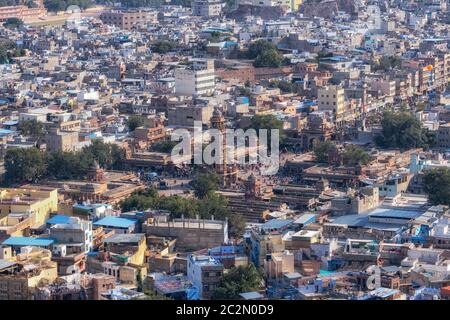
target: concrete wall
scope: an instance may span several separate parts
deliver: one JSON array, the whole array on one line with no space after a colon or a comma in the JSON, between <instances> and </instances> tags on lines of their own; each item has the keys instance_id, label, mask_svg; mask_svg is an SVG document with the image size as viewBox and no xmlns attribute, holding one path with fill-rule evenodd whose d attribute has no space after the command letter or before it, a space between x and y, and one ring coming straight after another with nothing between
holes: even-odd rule
<instances>
[{"instance_id":1,"label":"concrete wall","mask_svg":"<svg viewBox=\"0 0 450 320\"><path fill-rule=\"evenodd\" d=\"M147 235L153 235L167 237L176 237L177 239L176 245L177 249L194 250L218 246L225 242L224 229L208 229L181 227L180 228L168 226L160 226L148 225L144 227Z\"/></svg>"}]
</instances>

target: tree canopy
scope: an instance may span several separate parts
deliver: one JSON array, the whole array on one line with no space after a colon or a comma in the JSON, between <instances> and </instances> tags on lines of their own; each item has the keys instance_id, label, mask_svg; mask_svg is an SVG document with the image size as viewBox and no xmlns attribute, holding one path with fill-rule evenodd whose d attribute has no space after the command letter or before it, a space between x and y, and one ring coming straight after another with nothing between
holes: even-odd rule
<instances>
[{"instance_id":1,"label":"tree canopy","mask_svg":"<svg viewBox=\"0 0 450 320\"><path fill-rule=\"evenodd\" d=\"M25 50L23 49L19 49L14 41L7 39L0 39L0 64L6 64L10 63L12 58L17 57L19 57L25 55Z\"/></svg>"},{"instance_id":2,"label":"tree canopy","mask_svg":"<svg viewBox=\"0 0 450 320\"><path fill-rule=\"evenodd\" d=\"M218 175L217 174L208 172L209 173L200 173L192 182L192 186L194 190L195 196L201 199L212 193L213 193L218 190L220 183L220 179Z\"/></svg>"},{"instance_id":3,"label":"tree canopy","mask_svg":"<svg viewBox=\"0 0 450 320\"><path fill-rule=\"evenodd\" d=\"M232 267L228 272L224 274L219 284L215 290L212 299L227 300L238 299L240 298L239 294L252 291L258 290L261 285L262 277L255 267L252 263L245 266Z\"/></svg>"},{"instance_id":4,"label":"tree canopy","mask_svg":"<svg viewBox=\"0 0 450 320\"><path fill-rule=\"evenodd\" d=\"M251 122L250 128L254 128L257 132L259 129L276 129L283 130L283 122L275 117L274 115L256 115L252 117Z\"/></svg>"},{"instance_id":5,"label":"tree canopy","mask_svg":"<svg viewBox=\"0 0 450 320\"><path fill-rule=\"evenodd\" d=\"M11 29L15 29L24 25L23 20L22 20L18 18L12 17L13 18L8 18L3 24L4 27L7 28Z\"/></svg>"},{"instance_id":6,"label":"tree canopy","mask_svg":"<svg viewBox=\"0 0 450 320\"><path fill-rule=\"evenodd\" d=\"M171 153L173 148L180 142L176 141L164 140L166 141L160 141L156 142L151 145L151 150L157 152L167 153Z\"/></svg>"},{"instance_id":7,"label":"tree canopy","mask_svg":"<svg viewBox=\"0 0 450 320\"><path fill-rule=\"evenodd\" d=\"M153 52L159 53L162 54L172 51L177 48L177 43L173 41L163 40L159 40L161 41L157 41L152 47Z\"/></svg>"},{"instance_id":8,"label":"tree canopy","mask_svg":"<svg viewBox=\"0 0 450 320\"><path fill-rule=\"evenodd\" d=\"M282 93L290 93L294 92L294 84L293 86L292 82L286 81L282 81L274 80L269 83L269 84L270 87L274 88L278 88L280 89Z\"/></svg>"},{"instance_id":9,"label":"tree canopy","mask_svg":"<svg viewBox=\"0 0 450 320\"><path fill-rule=\"evenodd\" d=\"M129 116L126 122L127 125L130 131L132 132L137 128L144 125L144 120L143 116L139 115L132 115L130 116Z\"/></svg>"},{"instance_id":10,"label":"tree canopy","mask_svg":"<svg viewBox=\"0 0 450 320\"><path fill-rule=\"evenodd\" d=\"M385 112L381 121L382 129L381 134L377 136L375 141L379 146L387 148L399 148L404 149L424 147L425 148L429 148L433 143L432 135L428 131L428 130L422 127L420 121L410 114L406 112L393 113L391 112Z\"/></svg>"},{"instance_id":11,"label":"tree canopy","mask_svg":"<svg viewBox=\"0 0 450 320\"><path fill-rule=\"evenodd\" d=\"M337 149L336 145L331 141L315 141L313 147L313 151L317 162L322 163L329 163L329 157L330 153Z\"/></svg>"},{"instance_id":12,"label":"tree canopy","mask_svg":"<svg viewBox=\"0 0 450 320\"><path fill-rule=\"evenodd\" d=\"M264 40L259 40L250 44L249 48L245 55L246 59L254 59L254 67L280 67L283 61L283 57L278 51L275 45L271 42Z\"/></svg>"},{"instance_id":13,"label":"tree canopy","mask_svg":"<svg viewBox=\"0 0 450 320\"><path fill-rule=\"evenodd\" d=\"M84 148L78 152L65 152L61 151L51 152L41 152L37 148L21 149L8 149L5 156L5 182L9 184L25 182L30 182L42 178L71 179L79 179L85 177L89 168L97 161L100 166L108 170L115 169L120 169L125 155L125 150L117 145L104 143L96 139L92 144Z\"/></svg>"},{"instance_id":14,"label":"tree canopy","mask_svg":"<svg viewBox=\"0 0 450 320\"><path fill-rule=\"evenodd\" d=\"M245 222L242 217L231 214L227 207L227 199L216 193L209 192L201 199L193 198L186 198L179 195L165 196L159 196L157 192L153 187L147 190L136 192L121 202L120 206L123 211L155 209L168 210L173 218L179 218L183 216L186 218L195 218L198 216L204 219L209 219L214 215L214 219L221 220L228 219L229 225L229 234L233 237L238 237L242 236L245 230Z\"/></svg>"},{"instance_id":15,"label":"tree canopy","mask_svg":"<svg viewBox=\"0 0 450 320\"><path fill-rule=\"evenodd\" d=\"M4 160L4 164L6 172L5 175L5 181L8 183L16 183L31 182L42 177L45 174L47 169L44 154L40 152L37 148L15 148L7 150Z\"/></svg>"},{"instance_id":16,"label":"tree canopy","mask_svg":"<svg viewBox=\"0 0 450 320\"><path fill-rule=\"evenodd\" d=\"M354 145L347 145L343 154L343 163L347 166L365 165L369 163L370 162L372 158L366 151L359 147Z\"/></svg>"},{"instance_id":17,"label":"tree canopy","mask_svg":"<svg viewBox=\"0 0 450 320\"><path fill-rule=\"evenodd\" d=\"M450 205L450 169L443 167L430 170L425 172L424 179L424 189L428 196L429 202L434 205Z\"/></svg>"},{"instance_id":18,"label":"tree canopy","mask_svg":"<svg viewBox=\"0 0 450 320\"><path fill-rule=\"evenodd\" d=\"M253 65L258 68L261 67L269 67L276 68L281 66L283 62L283 58L281 54L276 50L271 49L262 52L258 55L254 61Z\"/></svg>"},{"instance_id":19,"label":"tree canopy","mask_svg":"<svg viewBox=\"0 0 450 320\"><path fill-rule=\"evenodd\" d=\"M21 121L18 126L18 129L23 135L32 137L39 138L44 136L46 131L42 122L34 120L24 120L26 121Z\"/></svg>"},{"instance_id":20,"label":"tree canopy","mask_svg":"<svg viewBox=\"0 0 450 320\"><path fill-rule=\"evenodd\" d=\"M400 68L402 63L402 59L396 56L383 56L378 63L374 64L373 67L375 71L380 70L386 71L386 72L396 68Z\"/></svg>"},{"instance_id":21,"label":"tree canopy","mask_svg":"<svg viewBox=\"0 0 450 320\"><path fill-rule=\"evenodd\" d=\"M268 131L267 144L269 149L271 146L271 129L279 130L279 142L280 146L284 141L285 135L283 127L283 121L279 120L274 115L268 114L270 115L256 115L251 118L251 124L245 129L255 129L259 137L259 129L267 129Z\"/></svg>"},{"instance_id":22,"label":"tree canopy","mask_svg":"<svg viewBox=\"0 0 450 320\"><path fill-rule=\"evenodd\" d=\"M275 45L271 42L264 40L259 40L250 44L249 48L247 52L247 58L250 59L256 59L258 55L265 51L271 50L275 50L277 49Z\"/></svg>"}]
</instances>

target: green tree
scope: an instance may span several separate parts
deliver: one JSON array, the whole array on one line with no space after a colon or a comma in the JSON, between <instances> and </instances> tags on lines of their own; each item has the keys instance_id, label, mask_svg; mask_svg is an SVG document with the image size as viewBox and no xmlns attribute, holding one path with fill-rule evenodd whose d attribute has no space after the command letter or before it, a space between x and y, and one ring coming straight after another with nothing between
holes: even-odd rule
<instances>
[{"instance_id":1,"label":"green tree","mask_svg":"<svg viewBox=\"0 0 450 320\"><path fill-rule=\"evenodd\" d=\"M275 117L274 115L254 115L251 120L251 124L247 128L255 129L258 135L260 129L268 129L268 134L267 145L271 147L271 130L279 130L279 139L280 139L279 143L282 144L284 140L285 136L283 126L283 122Z\"/></svg>"},{"instance_id":2,"label":"green tree","mask_svg":"<svg viewBox=\"0 0 450 320\"><path fill-rule=\"evenodd\" d=\"M195 218L199 213L199 201L196 199L187 199L177 195L167 197L160 197L157 207L158 209L162 209L167 210L171 212L172 217L176 218L180 218L182 215L186 218Z\"/></svg>"},{"instance_id":3,"label":"green tree","mask_svg":"<svg viewBox=\"0 0 450 320\"><path fill-rule=\"evenodd\" d=\"M402 62L401 58L394 56L383 56L378 63L374 65L374 69L377 70L389 71L398 68L400 68Z\"/></svg>"},{"instance_id":4,"label":"green tree","mask_svg":"<svg viewBox=\"0 0 450 320\"><path fill-rule=\"evenodd\" d=\"M275 117L274 115L256 115L252 117L250 126L249 127L254 129L258 131L260 129L274 129L283 130L283 122Z\"/></svg>"},{"instance_id":5,"label":"green tree","mask_svg":"<svg viewBox=\"0 0 450 320\"><path fill-rule=\"evenodd\" d=\"M273 88L278 88L280 89L282 93L292 93L294 90L293 84L291 82L287 81L283 81L273 80L275 81L271 81L269 85Z\"/></svg>"},{"instance_id":6,"label":"green tree","mask_svg":"<svg viewBox=\"0 0 450 320\"><path fill-rule=\"evenodd\" d=\"M140 115L132 115L130 116L129 116L126 122L127 125L130 131L132 132L137 128L143 126L144 122L144 118Z\"/></svg>"},{"instance_id":7,"label":"green tree","mask_svg":"<svg viewBox=\"0 0 450 320\"><path fill-rule=\"evenodd\" d=\"M319 52L317 55L315 62L319 64L320 64L321 60L325 58L328 58L333 56L333 54L329 52Z\"/></svg>"},{"instance_id":8,"label":"green tree","mask_svg":"<svg viewBox=\"0 0 450 320\"><path fill-rule=\"evenodd\" d=\"M201 199L202 198L213 192L218 190L220 183L220 178L217 174L208 172L209 173L201 173L192 181L192 185L196 197Z\"/></svg>"},{"instance_id":9,"label":"green tree","mask_svg":"<svg viewBox=\"0 0 450 320\"><path fill-rule=\"evenodd\" d=\"M249 265L245 266L232 267L228 272L224 274L218 286L215 290L213 294L213 299L223 300L238 299L240 298L239 294L246 292L254 291L259 289L261 285L262 277L253 264L250 263Z\"/></svg>"},{"instance_id":10,"label":"green tree","mask_svg":"<svg viewBox=\"0 0 450 320\"><path fill-rule=\"evenodd\" d=\"M13 41L9 39L0 39L0 64L5 64L10 63L12 58L22 56L26 53L24 49L19 49L14 41Z\"/></svg>"},{"instance_id":11,"label":"green tree","mask_svg":"<svg viewBox=\"0 0 450 320\"><path fill-rule=\"evenodd\" d=\"M333 142L329 141L315 141L314 145L313 146L313 151L317 162L322 163L329 163L329 154L335 150L336 150L336 146Z\"/></svg>"},{"instance_id":12,"label":"green tree","mask_svg":"<svg viewBox=\"0 0 450 320\"><path fill-rule=\"evenodd\" d=\"M123 211L155 209L162 209L170 211L172 218L179 218L183 216L186 218L194 218L198 216L204 219L211 219L212 215L216 220L224 220L228 219L229 225L229 231L231 236L237 238L241 237L245 230L245 220L240 216L231 214L227 207L227 200L222 196L208 191L201 199L190 199L179 196L180 195L164 196L160 197L154 187L143 191L136 192L121 202L120 206ZM203 177L208 177L205 173Z\"/></svg>"},{"instance_id":13,"label":"green tree","mask_svg":"<svg viewBox=\"0 0 450 320\"><path fill-rule=\"evenodd\" d=\"M361 148L354 145L350 145L346 146L345 151L343 155L343 163L347 166L365 165L371 161L372 159L370 155L365 151Z\"/></svg>"},{"instance_id":14,"label":"green tree","mask_svg":"<svg viewBox=\"0 0 450 320\"><path fill-rule=\"evenodd\" d=\"M83 178L86 174L89 168L92 163L88 162L82 160L82 155L79 153L66 152L60 151L47 154L47 176L53 177L57 179L66 179Z\"/></svg>"},{"instance_id":15,"label":"green tree","mask_svg":"<svg viewBox=\"0 0 450 320\"><path fill-rule=\"evenodd\" d=\"M37 138L43 137L46 134L45 129L43 123L35 120L24 120L26 121L21 121L18 126L18 130L21 131L22 134L26 136L31 136Z\"/></svg>"},{"instance_id":16,"label":"green tree","mask_svg":"<svg viewBox=\"0 0 450 320\"><path fill-rule=\"evenodd\" d=\"M264 40L259 40L250 44L249 48L247 52L247 58L250 59L255 59L262 53L266 51L274 50L276 51L277 49L275 45L271 42Z\"/></svg>"},{"instance_id":17,"label":"green tree","mask_svg":"<svg viewBox=\"0 0 450 320\"><path fill-rule=\"evenodd\" d=\"M270 67L274 68L279 67L282 65L283 59L282 55L276 50L266 50L257 56L253 63L254 67Z\"/></svg>"},{"instance_id":18,"label":"green tree","mask_svg":"<svg viewBox=\"0 0 450 320\"><path fill-rule=\"evenodd\" d=\"M82 157L88 162L92 165L93 160L97 161L99 165L103 168L110 170L116 169L120 169L122 165L123 161L125 157L125 150L117 145L113 144L105 143L99 140L94 140L92 144L88 146L83 148L81 152L83 153Z\"/></svg>"},{"instance_id":19,"label":"green tree","mask_svg":"<svg viewBox=\"0 0 450 320\"><path fill-rule=\"evenodd\" d=\"M150 209L157 208L159 199L158 200L158 195L157 191L153 188L149 188L148 190L136 192L131 195L127 198L120 202L120 206L123 212L138 210L140 211Z\"/></svg>"},{"instance_id":20,"label":"green tree","mask_svg":"<svg viewBox=\"0 0 450 320\"><path fill-rule=\"evenodd\" d=\"M406 149L423 147L424 148L428 148L434 144L433 137L428 131L422 127L420 121L411 114L404 112L395 113L389 112L385 112L381 121L382 130L380 135L376 137L375 141L379 146L387 148L399 148Z\"/></svg>"},{"instance_id":21,"label":"green tree","mask_svg":"<svg viewBox=\"0 0 450 320\"><path fill-rule=\"evenodd\" d=\"M227 207L227 200L222 196L218 194L212 192L208 192L204 197L200 199L198 208L201 217L205 219L210 219L213 215L215 219L221 220L225 220L229 215Z\"/></svg>"},{"instance_id":22,"label":"green tree","mask_svg":"<svg viewBox=\"0 0 450 320\"><path fill-rule=\"evenodd\" d=\"M152 47L152 50L157 53L164 54L174 50L177 48L177 43L173 41L163 40L159 40L161 41L157 41Z\"/></svg>"},{"instance_id":23,"label":"green tree","mask_svg":"<svg viewBox=\"0 0 450 320\"><path fill-rule=\"evenodd\" d=\"M8 18L3 24L4 27L7 28L12 29L16 29L22 26L23 26L23 20L22 20L18 18L12 17L13 18Z\"/></svg>"},{"instance_id":24,"label":"green tree","mask_svg":"<svg viewBox=\"0 0 450 320\"><path fill-rule=\"evenodd\" d=\"M424 179L424 189L428 196L429 202L434 205L450 205L450 169L443 167L430 170L425 172Z\"/></svg>"},{"instance_id":25,"label":"green tree","mask_svg":"<svg viewBox=\"0 0 450 320\"><path fill-rule=\"evenodd\" d=\"M173 148L180 142L176 141L173 141L167 140L165 141L158 141L151 145L151 150L157 152L167 153L171 153Z\"/></svg>"},{"instance_id":26,"label":"green tree","mask_svg":"<svg viewBox=\"0 0 450 320\"><path fill-rule=\"evenodd\" d=\"M251 96L251 92L250 88L246 87L239 87L236 89L237 95L242 96L248 97Z\"/></svg>"},{"instance_id":27,"label":"green tree","mask_svg":"<svg viewBox=\"0 0 450 320\"><path fill-rule=\"evenodd\" d=\"M154 208L155 204L156 203L154 198L148 197L144 195L136 194L130 196L121 202L120 205L121 209L126 212L129 211L137 210L141 211L149 209Z\"/></svg>"},{"instance_id":28,"label":"green tree","mask_svg":"<svg viewBox=\"0 0 450 320\"><path fill-rule=\"evenodd\" d=\"M9 184L14 183L31 182L42 177L46 172L46 163L43 154L36 148L28 148L24 149L15 148L7 150L4 160L4 164L6 172L5 175L5 181Z\"/></svg>"},{"instance_id":29,"label":"green tree","mask_svg":"<svg viewBox=\"0 0 450 320\"><path fill-rule=\"evenodd\" d=\"M229 217L228 221L229 225L229 235L234 238L241 238L244 234L246 228L246 224L245 220L241 215L237 214L230 214Z\"/></svg>"}]
</instances>

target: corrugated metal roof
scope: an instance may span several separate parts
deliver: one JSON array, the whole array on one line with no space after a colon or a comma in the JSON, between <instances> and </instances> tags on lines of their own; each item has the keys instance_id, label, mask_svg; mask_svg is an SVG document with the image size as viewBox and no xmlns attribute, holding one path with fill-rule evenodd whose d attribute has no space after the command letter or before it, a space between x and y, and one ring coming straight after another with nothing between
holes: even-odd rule
<instances>
[{"instance_id":1,"label":"corrugated metal roof","mask_svg":"<svg viewBox=\"0 0 450 320\"><path fill-rule=\"evenodd\" d=\"M137 220L133 219L123 218L112 216L108 216L94 223L94 225L99 226L111 227L116 228L129 228L129 227L137 222Z\"/></svg>"},{"instance_id":2,"label":"corrugated metal roof","mask_svg":"<svg viewBox=\"0 0 450 320\"><path fill-rule=\"evenodd\" d=\"M0 270L8 268L17 264L16 262L12 262L8 260L0 259Z\"/></svg>"},{"instance_id":3,"label":"corrugated metal roof","mask_svg":"<svg viewBox=\"0 0 450 320\"><path fill-rule=\"evenodd\" d=\"M47 246L51 245L54 241L54 239L48 238L43 238L23 237L11 237L7 239L1 243L5 245L18 246Z\"/></svg>"},{"instance_id":4,"label":"corrugated metal roof","mask_svg":"<svg viewBox=\"0 0 450 320\"><path fill-rule=\"evenodd\" d=\"M285 227L293 223L293 220L287 219L272 219L274 220L270 220L263 224L262 228L265 229L277 229Z\"/></svg>"},{"instance_id":5,"label":"corrugated metal roof","mask_svg":"<svg viewBox=\"0 0 450 320\"><path fill-rule=\"evenodd\" d=\"M47 220L47 223L50 224L65 224L69 223L70 219L70 217L65 215L57 215Z\"/></svg>"}]
</instances>

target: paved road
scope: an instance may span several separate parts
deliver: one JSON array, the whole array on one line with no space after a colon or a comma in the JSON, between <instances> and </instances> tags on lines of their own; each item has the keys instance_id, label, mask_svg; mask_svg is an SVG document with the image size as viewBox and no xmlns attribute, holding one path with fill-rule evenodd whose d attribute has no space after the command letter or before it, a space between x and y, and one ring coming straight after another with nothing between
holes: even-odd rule
<instances>
[{"instance_id":1,"label":"paved road","mask_svg":"<svg viewBox=\"0 0 450 320\"><path fill-rule=\"evenodd\" d=\"M163 179L168 185L168 189L162 190L158 189L158 193L160 196L181 195L185 194L186 191L189 191L189 189L188 185L191 180L192 179L182 179L178 178L176 179L171 178L167 179ZM193 191L191 190L190 190L191 193Z\"/></svg>"}]
</instances>

